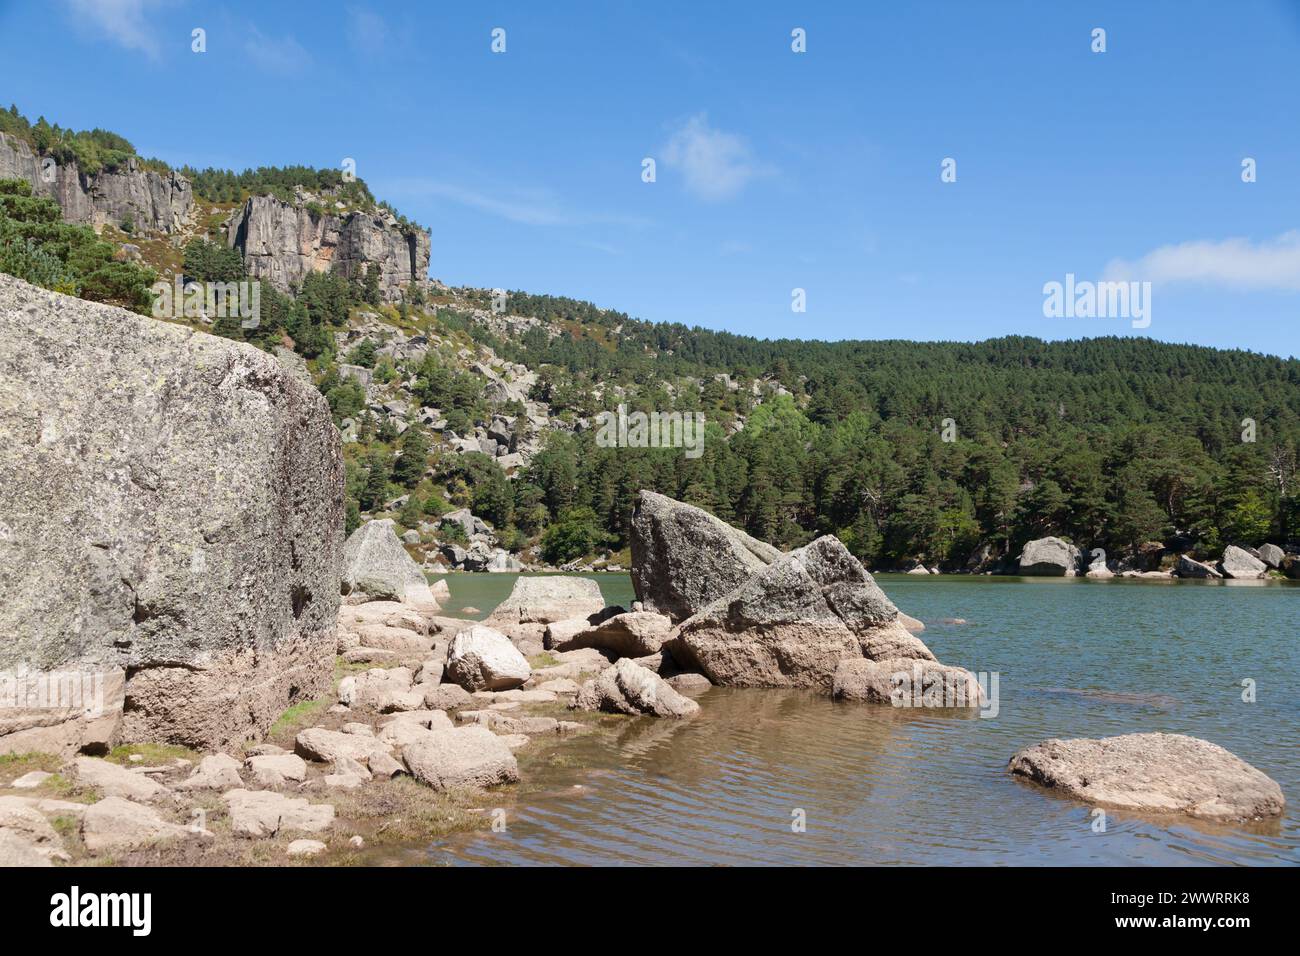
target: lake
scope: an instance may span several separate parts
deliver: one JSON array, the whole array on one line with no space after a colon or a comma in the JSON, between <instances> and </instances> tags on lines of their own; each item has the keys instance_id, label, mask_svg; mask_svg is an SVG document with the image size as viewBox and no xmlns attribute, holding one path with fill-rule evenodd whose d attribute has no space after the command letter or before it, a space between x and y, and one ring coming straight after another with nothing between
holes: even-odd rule
<instances>
[{"instance_id":1,"label":"lake","mask_svg":"<svg viewBox=\"0 0 1300 956\"><path fill-rule=\"evenodd\" d=\"M401 861L464 864L902 864L1083 865L1300 864L1300 586L1289 582L1094 581L1075 579L880 575L877 580L901 609L927 623L924 639L943 662L998 675L998 714L988 719L834 701L808 692L715 688L698 697L703 712L691 721L622 719L613 735L592 735L561 743L534 743L519 754L524 781L509 799L507 831L465 835L413 852ZM1101 736L1142 731L1194 734L1225 747L1279 781L1289 805L1280 821L1241 828L1108 814L1104 832L1095 832L1090 808L1019 781L1004 770L1017 748L1055 736ZM508 594L516 575L452 574L450 612L470 604L485 613ZM611 603L633 600L627 575L593 575ZM1256 702L1243 702L1243 680L1255 681ZM802 816L804 832L791 827Z\"/></svg>"}]
</instances>

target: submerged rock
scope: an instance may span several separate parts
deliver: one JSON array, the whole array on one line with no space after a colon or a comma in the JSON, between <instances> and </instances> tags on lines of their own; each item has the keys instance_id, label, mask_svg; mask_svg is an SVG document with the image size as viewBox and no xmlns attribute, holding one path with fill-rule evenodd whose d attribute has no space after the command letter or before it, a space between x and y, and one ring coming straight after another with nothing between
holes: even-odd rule
<instances>
[{"instance_id":1,"label":"submerged rock","mask_svg":"<svg viewBox=\"0 0 1300 956\"><path fill-rule=\"evenodd\" d=\"M780 557L781 551L734 528L704 510L643 489L634 510L631 529L632 579L638 599L648 611L657 611L679 622L693 615L743 583L750 576Z\"/></svg>"},{"instance_id":2,"label":"submerged rock","mask_svg":"<svg viewBox=\"0 0 1300 956\"><path fill-rule=\"evenodd\" d=\"M1221 747L1207 741L1185 735L1158 733L1139 733L1099 739L1052 739L1016 752L1008 766L1010 772L1094 805L1138 811L1173 812L1214 821L1243 821L1280 815L1286 803L1280 786L1268 776Z\"/></svg>"}]
</instances>

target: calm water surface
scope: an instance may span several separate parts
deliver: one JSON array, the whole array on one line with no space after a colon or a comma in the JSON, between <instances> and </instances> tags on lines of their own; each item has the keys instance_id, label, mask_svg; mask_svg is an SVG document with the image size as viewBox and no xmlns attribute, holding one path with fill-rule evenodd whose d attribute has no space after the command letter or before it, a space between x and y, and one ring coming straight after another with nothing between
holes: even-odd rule
<instances>
[{"instance_id":1,"label":"calm water surface","mask_svg":"<svg viewBox=\"0 0 1300 956\"><path fill-rule=\"evenodd\" d=\"M806 692L715 688L698 697L703 712L691 721L609 718L612 731L562 743L535 743L520 754L524 782L507 803L508 832L470 835L411 851L392 863L516 864L1291 864L1300 863L1300 588L1287 583L1141 582L882 575L879 582L902 609L926 622L925 640L943 661L999 675L999 713L990 719L837 702ZM1141 730L1194 734L1224 746L1279 781L1289 804L1281 821L1239 829L1110 814L1106 833L1093 833L1090 807L1051 795L1006 774L1006 761L1017 748L1054 736L1101 736ZM487 614L512 588L515 575L449 575L453 609L471 604ZM608 601L627 604L633 597L624 575L595 575ZM1256 681L1257 702L1241 701L1243 679ZM791 832L794 811L806 815L806 833Z\"/></svg>"}]
</instances>

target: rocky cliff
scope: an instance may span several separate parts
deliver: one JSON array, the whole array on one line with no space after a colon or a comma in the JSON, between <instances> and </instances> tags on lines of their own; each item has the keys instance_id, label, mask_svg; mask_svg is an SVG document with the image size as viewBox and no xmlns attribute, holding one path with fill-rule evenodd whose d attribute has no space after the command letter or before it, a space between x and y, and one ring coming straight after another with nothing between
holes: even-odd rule
<instances>
[{"instance_id":1,"label":"rocky cliff","mask_svg":"<svg viewBox=\"0 0 1300 956\"><path fill-rule=\"evenodd\" d=\"M386 301L396 301L410 284L427 282L430 254L430 232L405 228L388 212L322 212L303 202L287 203L271 196L251 197L229 221L227 236L229 246L241 250L249 276L267 281L285 293L312 271L331 271L349 278L363 274L369 263L377 263L380 269L380 293Z\"/></svg>"},{"instance_id":2,"label":"rocky cliff","mask_svg":"<svg viewBox=\"0 0 1300 956\"><path fill-rule=\"evenodd\" d=\"M214 749L260 736L290 704L325 693L332 679L343 535L343 472L339 439L323 398L262 351L175 325L45 291L0 274L0 670L0 675L34 671L106 676L109 711L95 723L92 742L158 740ZM76 707L5 708L0 701L0 750L86 746L86 731Z\"/></svg>"},{"instance_id":3,"label":"rocky cliff","mask_svg":"<svg viewBox=\"0 0 1300 956\"><path fill-rule=\"evenodd\" d=\"M119 227L128 220L138 229L167 233L179 231L190 215L193 199L190 182L178 173L161 173L143 168L133 156L121 167L92 174L83 173L75 164L45 165L54 161L34 152L28 143L0 132L0 179L13 178L28 180L36 194L51 197L60 203L66 221L95 226L108 223Z\"/></svg>"}]
</instances>

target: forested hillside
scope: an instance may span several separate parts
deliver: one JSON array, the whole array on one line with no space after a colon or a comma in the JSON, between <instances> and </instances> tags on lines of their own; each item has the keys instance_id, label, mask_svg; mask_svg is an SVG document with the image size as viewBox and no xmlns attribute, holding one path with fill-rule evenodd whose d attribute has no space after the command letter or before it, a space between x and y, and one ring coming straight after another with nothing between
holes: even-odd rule
<instances>
[{"instance_id":1,"label":"forested hillside","mask_svg":"<svg viewBox=\"0 0 1300 956\"><path fill-rule=\"evenodd\" d=\"M651 323L571 298L510 292L502 312L489 291L413 281L397 303L382 300L373 266L348 278L313 271L285 294L265 287L255 329L228 318L198 320L198 328L301 355L345 434L351 523L364 514L392 513L432 551L456 539L436 518L462 505L493 524L494 541L510 551L558 564L624 549L633 495L645 487L700 505L785 548L833 532L874 568L920 562L952 568L991 568L1031 538L1053 534L1124 557L1152 540L1214 558L1227 543L1294 542L1300 535L1297 460L1300 455L1300 361L1116 336L1058 343L1015 336L975 343L765 340L671 323ZM294 166L243 171L183 170L209 206L181 234L154 240L60 222L57 204L21 182L0 183L0 269L41 285L149 312L151 279L174 271L201 283L246 279L246 262L224 239L234 203L261 194L296 203L299 187L337 204L381 207L361 180L344 181L337 171ZM702 411L708 424L702 456L690 459L679 449L598 448L595 417L622 404L635 411ZM0 112L0 130L84 170L111 169L137 155L127 139L103 130L78 132L26 119L14 108Z\"/></svg>"}]
</instances>

